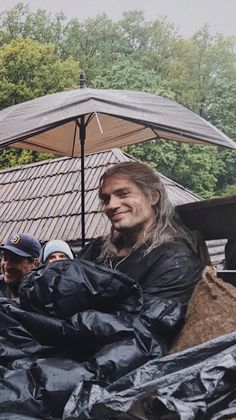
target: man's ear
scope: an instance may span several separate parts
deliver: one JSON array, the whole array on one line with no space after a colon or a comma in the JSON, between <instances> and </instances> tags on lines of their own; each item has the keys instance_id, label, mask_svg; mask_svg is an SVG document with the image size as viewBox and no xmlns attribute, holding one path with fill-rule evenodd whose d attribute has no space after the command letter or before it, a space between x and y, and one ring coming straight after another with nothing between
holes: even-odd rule
<instances>
[{"instance_id":1,"label":"man's ear","mask_svg":"<svg viewBox=\"0 0 236 420\"><path fill-rule=\"evenodd\" d=\"M35 269L38 265L39 267L39 259L38 258L34 258L33 262L33 266Z\"/></svg>"},{"instance_id":2,"label":"man's ear","mask_svg":"<svg viewBox=\"0 0 236 420\"><path fill-rule=\"evenodd\" d=\"M155 193L152 197L152 206L154 206L159 202L160 198L160 194L159 192L155 192Z\"/></svg>"}]
</instances>

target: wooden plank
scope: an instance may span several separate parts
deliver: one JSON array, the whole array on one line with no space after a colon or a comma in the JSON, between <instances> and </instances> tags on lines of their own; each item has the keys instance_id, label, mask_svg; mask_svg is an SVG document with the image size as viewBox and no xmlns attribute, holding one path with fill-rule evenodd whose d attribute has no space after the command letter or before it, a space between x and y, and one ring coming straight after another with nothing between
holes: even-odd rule
<instances>
[{"instance_id":1,"label":"wooden plank","mask_svg":"<svg viewBox=\"0 0 236 420\"><path fill-rule=\"evenodd\" d=\"M215 199L198 201L195 202L177 206L176 208L186 226L192 230L196 230L201 232L205 240L216 239L222 239L236 237L236 196L229 196Z\"/></svg>"}]
</instances>

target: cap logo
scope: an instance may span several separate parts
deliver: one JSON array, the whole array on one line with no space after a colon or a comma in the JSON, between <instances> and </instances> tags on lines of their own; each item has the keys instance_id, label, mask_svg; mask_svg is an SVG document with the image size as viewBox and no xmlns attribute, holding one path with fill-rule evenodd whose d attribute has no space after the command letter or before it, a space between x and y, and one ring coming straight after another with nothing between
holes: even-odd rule
<instances>
[{"instance_id":1,"label":"cap logo","mask_svg":"<svg viewBox=\"0 0 236 420\"><path fill-rule=\"evenodd\" d=\"M10 240L11 243L15 245L17 245L19 243L20 239L21 239L19 235L14 235Z\"/></svg>"}]
</instances>

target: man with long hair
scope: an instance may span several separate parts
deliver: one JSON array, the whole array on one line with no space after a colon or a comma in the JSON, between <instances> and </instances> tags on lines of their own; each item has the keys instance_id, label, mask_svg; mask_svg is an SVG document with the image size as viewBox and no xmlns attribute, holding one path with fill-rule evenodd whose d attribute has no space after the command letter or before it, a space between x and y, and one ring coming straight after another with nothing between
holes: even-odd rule
<instances>
[{"instance_id":1,"label":"man with long hair","mask_svg":"<svg viewBox=\"0 0 236 420\"><path fill-rule=\"evenodd\" d=\"M134 161L117 164L111 167L101 176L99 184L99 195L104 211L111 223L110 233L105 237L99 238L88 244L81 252L80 257L99 263L120 271L135 279L141 285L144 295L151 295L177 302L187 303L197 282L201 277L203 266L196 251L196 246L193 235L183 224L176 213L168 197L166 189L158 174L150 167L142 163Z\"/></svg>"}]
</instances>

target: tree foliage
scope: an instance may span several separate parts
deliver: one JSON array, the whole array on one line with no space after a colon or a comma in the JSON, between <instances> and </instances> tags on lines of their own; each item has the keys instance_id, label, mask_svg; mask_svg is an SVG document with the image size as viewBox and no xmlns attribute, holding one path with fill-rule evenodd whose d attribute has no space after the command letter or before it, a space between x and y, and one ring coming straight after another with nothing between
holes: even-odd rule
<instances>
[{"instance_id":1,"label":"tree foliage","mask_svg":"<svg viewBox=\"0 0 236 420\"><path fill-rule=\"evenodd\" d=\"M63 61L56 55L52 44L41 44L30 39L17 38L0 49L0 103L2 108L47 94L64 90L68 88L75 88L78 84L80 69L78 63L71 59Z\"/></svg>"},{"instance_id":2,"label":"tree foliage","mask_svg":"<svg viewBox=\"0 0 236 420\"><path fill-rule=\"evenodd\" d=\"M0 51L0 105L1 109L30 99L63 90L77 88L80 71L79 63L70 58L63 61L56 55L52 44L41 44L31 39L17 38L10 43L3 46ZM1 159L0 166L1 168L18 164L22 164L48 157L48 155L25 151L20 151L6 150L1 152Z\"/></svg>"},{"instance_id":3,"label":"tree foliage","mask_svg":"<svg viewBox=\"0 0 236 420\"><path fill-rule=\"evenodd\" d=\"M53 43L56 50L59 51L61 42L63 39L63 35L66 24L66 19L63 13L56 14L56 16L52 18L45 10L39 9L35 12L31 12L28 6L22 3L18 3L14 8L0 14L0 45L10 43L15 39L19 37L24 38L30 38L41 43Z\"/></svg>"},{"instance_id":4,"label":"tree foliage","mask_svg":"<svg viewBox=\"0 0 236 420\"><path fill-rule=\"evenodd\" d=\"M166 97L173 98L174 94L171 90L167 81L163 80L154 70L150 69L145 69L138 61L131 58L129 58L119 61L118 61L109 68L104 70L102 74L98 77L94 78L92 82L92 86L96 88L106 88L121 89L126 89L146 92L155 94Z\"/></svg>"},{"instance_id":5,"label":"tree foliage","mask_svg":"<svg viewBox=\"0 0 236 420\"><path fill-rule=\"evenodd\" d=\"M187 187L201 196L206 198L213 195L216 189L217 178L221 169L216 165L212 166L212 162L217 162L217 148L209 147L198 145L195 146L183 143L177 143L170 141L163 140L161 141L152 141L148 142L143 145L132 146L126 149L137 158L148 163L164 175Z\"/></svg>"}]
</instances>

